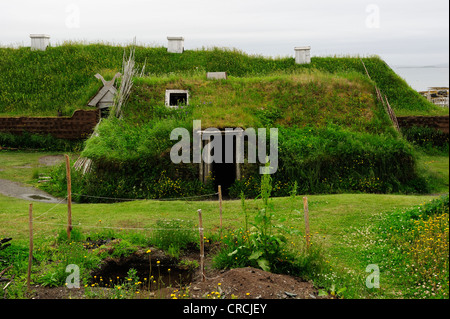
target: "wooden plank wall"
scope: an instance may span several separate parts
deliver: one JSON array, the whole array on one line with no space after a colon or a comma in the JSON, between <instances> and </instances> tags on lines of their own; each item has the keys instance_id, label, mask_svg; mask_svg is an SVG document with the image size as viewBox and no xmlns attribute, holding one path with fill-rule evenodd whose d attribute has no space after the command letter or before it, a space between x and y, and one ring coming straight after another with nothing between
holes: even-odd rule
<instances>
[{"instance_id":1,"label":"wooden plank wall","mask_svg":"<svg viewBox=\"0 0 450 319\"><path fill-rule=\"evenodd\" d=\"M94 128L100 119L99 110L76 110L71 117L0 117L0 132L8 132L14 134L21 134L25 131L30 133L41 134L50 134L56 138L71 139L80 139L87 138L92 133Z\"/></svg>"},{"instance_id":2,"label":"wooden plank wall","mask_svg":"<svg viewBox=\"0 0 450 319\"><path fill-rule=\"evenodd\" d=\"M425 126L435 128L449 135L449 115L445 116L416 116L396 117L400 127L405 127L405 128L413 126Z\"/></svg>"}]
</instances>

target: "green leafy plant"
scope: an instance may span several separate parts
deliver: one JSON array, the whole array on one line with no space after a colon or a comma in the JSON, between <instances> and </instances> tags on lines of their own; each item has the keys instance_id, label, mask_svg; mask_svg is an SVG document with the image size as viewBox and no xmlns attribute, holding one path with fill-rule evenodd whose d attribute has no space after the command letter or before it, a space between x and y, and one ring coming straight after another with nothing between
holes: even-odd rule
<instances>
[{"instance_id":1,"label":"green leafy plant","mask_svg":"<svg viewBox=\"0 0 450 319\"><path fill-rule=\"evenodd\" d=\"M70 238L72 242L80 242L84 240L84 236L83 234L78 227L73 227L70 233L71 234L71 238ZM58 231L58 234L56 238L56 242L58 243L62 243L67 242L68 238L66 229L62 229Z\"/></svg>"},{"instance_id":2,"label":"green leafy plant","mask_svg":"<svg viewBox=\"0 0 450 319\"><path fill-rule=\"evenodd\" d=\"M274 226L272 222L274 210L273 205L269 202L272 189L271 177L269 174L265 174L261 179L261 191L259 196L262 200L263 206L256 215L253 225L255 229L249 235L249 241L251 244L252 253L248 258L256 261L261 269L268 271L270 271L271 265L283 246L286 242L286 238L279 233L273 234L273 230Z\"/></svg>"},{"instance_id":3,"label":"green leafy plant","mask_svg":"<svg viewBox=\"0 0 450 319\"><path fill-rule=\"evenodd\" d=\"M408 128L402 128L402 133L403 137L415 145L428 154L448 154L449 150L449 134L441 131L437 129L429 127L412 126Z\"/></svg>"},{"instance_id":4,"label":"green leafy plant","mask_svg":"<svg viewBox=\"0 0 450 319\"><path fill-rule=\"evenodd\" d=\"M256 198L262 200L262 207L258 210L254 217L254 221L249 223L253 226L249 229L240 229L223 236L224 247L218 254L215 259L216 266L221 267L231 267L229 268L248 266L258 267L266 271L281 272L290 272L294 266L295 255L288 250L286 234L289 232L288 229L274 224L274 208L270 200L272 188L271 177L268 173L261 178L260 195ZM243 211L246 212L245 205L245 200L243 196L241 198Z\"/></svg>"},{"instance_id":5,"label":"green leafy plant","mask_svg":"<svg viewBox=\"0 0 450 319\"><path fill-rule=\"evenodd\" d=\"M140 287L141 287L142 283L139 279L136 269L130 268L127 273L127 275L123 281L118 283L113 286L111 294L108 297L111 299L130 299L134 298Z\"/></svg>"},{"instance_id":6,"label":"green leafy plant","mask_svg":"<svg viewBox=\"0 0 450 319\"><path fill-rule=\"evenodd\" d=\"M89 277L89 272L98 266L101 260L99 256L88 253L82 242L60 242L62 243L57 243L55 247L50 247L35 256L39 265L36 273L32 278L35 282L45 286L64 286L68 274L66 271L66 267L71 264L74 264L78 266L80 270L80 277L81 279ZM57 261L47 266L48 260Z\"/></svg>"},{"instance_id":7,"label":"green leafy plant","mask_svg":"<svg viewBox=\"0 0 450 319\"><path fill-rule=\"evenodd\" d=\"M334 284L330 287L328 295L328 291L324 289L320 289L318 295L319 296L332 296L330 297L334 299L337 298L342 298L342 297L344 293L347 289L346 287L342 287L342 288L336 290L336 288Z\"/></svg>"},{"instance_id":8,"label":"green leafy plant","mask_svg":"<svg viewBox=\"0 0 450 319\"><path fill-rule=\"evenodd\" d=\"M109 254L113 257L118 257L127 256L131 254L137 250L137 247L131 243L127 240L123 239L121 239L114 242L113 246L113 250L111 254Z\"/></svg>"}]
</instances>

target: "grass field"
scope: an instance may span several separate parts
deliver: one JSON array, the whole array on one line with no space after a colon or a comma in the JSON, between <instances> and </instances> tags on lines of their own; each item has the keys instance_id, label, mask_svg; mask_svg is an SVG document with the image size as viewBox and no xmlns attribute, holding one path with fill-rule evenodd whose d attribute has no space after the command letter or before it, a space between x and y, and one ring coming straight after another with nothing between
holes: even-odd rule
<instances>
[{"instance_id":1,"label":"grass field","mask_svg":"<svg viewBox=\"0 0 450 319\"><path fill-rule=\"evenodd\" d=\"M274 222L299 230L300 234L289 238L292 245L302 251L304 244L304 222L302 197L307 196L309 201L310 223L313 244L321 246L329 269L322 274L323 278L317 280L317 284L324 286L332 284L338 288L345 288L346 292L341 296L349 298L398 298L397 292L403 290L392 282L392 278L382 277L382 289L371 293L365 288L364 280L367 275L365 271L368 262L365 247L376 238L373 232L365 232L366 236L361 235L380 219L383 213L406 210L410 208L422 206L439 196L434 195L339 194L335 195L314 195L300 194L294 197L271 198L274 209ZM204 201L137 201L108 204L74 204L72 209L73 213L73 225L85 235L112 231L117 237L150 236L157 221L163 219L175 219L188 220L197 225L197 209L203 209L205 236L209 238L217 238L219 231L219 207L217 197ZM67 217L67 207L63 203L59 205L33 202L35 247L42 249L55 242L58 233L65 232ZM30 202L0 195L0 237L12 237L17 245L26 246L28 239L28 206ZM22 182L33 183L38 159L42 156L54 153L1 152L0 177ZM223 202L223 227L227 230L233 230L243 226L244 218L240 200L228 200ZM448 190L448 157L430 156L422 158L422 162L431 171L442 176L442 181L439 185L441 191ZM261 200L248 199L246 204L250 216L254 216L262 206ZM45 172L46 168L39 168Z\"/></svg>"},{"instance_id":2,"label":"grass field","mask_svg":"<svg viewBox=\"0 0 450 319\"><path fill-rule=\"evenodd\" d=\"M44 156L55 155L61 154L56 152L33 152L0 152L1 159L0 166L0 179L6 179L23 183L31 183L40 172L44 173L49 168L39 163L39 158Z\"/></svg>"},{"instance_id":3,"label":"grass field","mask_svg":"<svg viewBox=\"0 0 450 319\"><path fill-rule=\"evenodd\" d=\"M431 180L433 180L434 185L436 193L443 193L448 192L449 188L449 157L441 155L433 156L422 154L419 158L419 164L429 175Z\"/></svg>"},{"instance_id":4,"label":"grass field","mask_svg":"<svg viewBox=\"0 0 450 319\"><path fill-rule=\"evenodd\" d=\"M365 268L368 264L363 264L360 248L364 245L364 241L349 246L349 241L357 230L365 228L382 212L409 208L429 202L436 196L377 195L365 194L344 194L342 195L324 195L308 196L312 242L323 247L327 264L331 265L330 270L337 278L342 275L351 273L353 276L337 279L341 286L345 286L353 298L367 297L364 292L364 282L360 279L365 276ZM152 229L157 221L163 219L176 219L189 220L198 225L197 209L202 209L204 219L205 237L210 238L219 233L219 215L218 200L212 201L176 201L166 202L144 201L110 204L73 204L73 225L81 230L84 235L113 231L116 236L130 236L134 234L149 236ZM35 218L34 227L36 247L44 247L54 241L58 233L66 229L67 211L66 205L58 205L34 203L33 208ZM1 209L0 216L0 232L2 236L13 237L15 241L26 244L28 237L28 202L0 196ZM275 221L288 220L285 224L304 233L304 224L303 215L293 211L296 209L303 212L301 196L293 200L289 198L274 198ZM223 224L225 229L232 230L242 226L244 219L239 200L223 202ZM289 240L302 251L304 244L303 236L294 236ZM251 215L255 213L260 201L248 200L248 207Z\"/></svg>"}]
</instances>

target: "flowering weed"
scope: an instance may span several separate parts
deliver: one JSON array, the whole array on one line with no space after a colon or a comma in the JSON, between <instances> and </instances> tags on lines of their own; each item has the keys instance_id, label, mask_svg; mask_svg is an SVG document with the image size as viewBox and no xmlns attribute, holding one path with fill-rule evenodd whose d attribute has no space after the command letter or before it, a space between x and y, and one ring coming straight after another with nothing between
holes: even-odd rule
<instances>
[{"instance_id":1,"label":"flowering weed","mask_svg":"<svg viewBox=\"0 0 450 319\"><path fill-rule=\"evenodd\" d=\"M374 229L375 239L365 252L368 263L379 263L382 277L383 276L395 295L410 298L448 298L449 292L449 196L448 195L406 211L396 211L381 215L378 228Z\"/></svg>"}]
</instances>

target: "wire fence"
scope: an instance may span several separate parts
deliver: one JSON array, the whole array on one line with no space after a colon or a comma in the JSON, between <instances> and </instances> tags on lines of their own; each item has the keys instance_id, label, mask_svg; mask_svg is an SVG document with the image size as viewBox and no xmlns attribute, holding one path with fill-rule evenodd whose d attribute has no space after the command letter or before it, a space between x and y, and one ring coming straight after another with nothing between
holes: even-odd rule
<instances>
[{"instance_id":1,"label":"wire fence","mask_svg":"<svg viewBox=\"0 0 450 319\"><path fill-rule=\"evenodd\" d=\"M72 195L81 197L107 200L111 200L115 202L126 201L190 201L196 199L202 199L218 195L220 218L220 227L222 227L222 205L221 186L218 187L218 192L207 194L198 195L181 197L161 198L147 199L149 198L123 198L102 196L98 196L75 193L71 192L70 163L69 155L65 155L66 161L67 189L67 195L65 198L61 199L53 206L43 213L40 214L36 217L32 217L32 204L30 204L30 227L32 222L39 224L43 224L57 226L67 226L68 237L70 238L70 234L72 227L96 228L98 229L141 230L147 231L162 230L183 230L183 228L173 228L175 229L166 228L162 229L153 227L129 227L117 226L95 225L84 225L80 222L76 223L72 223ZM67 223L56 222L52 221L44 221L40 218L47 215L60 205L67 200L68 210L67 218L68 217ZM14 222L10 224L15 224Z\"/></svg>"},{"instance_id":2,"label":"wire fence","mask_svg":"<svg viewBox=\"0 0 450 319\"><path fill-rule=\"evenodd\" d=\"M37 229L32 225L49 225L61 227L67 226L67 235L70 242L70 232L74 227L87 228L121 230L144 231L162 231L166 232L171 231L198 231L200 242L200 270L205 281L204 264L204 236L203 234L204 228L203 224L202 209L192 210L198 214L198 224L193 227L186 227L182 226L173 228L170 223L166 224L170 227L137 227L94 225L82 224L81 222L75 223L72 222L71 207L71 193L69 189L68 195L60 200L44 212L33 218L33 204L29 203L28 219L29 241L29 253L27 283L28 288L30 289L32 261L33 257L33 239ZM184 200L198 198L210 197L218 195L218 205L217 209L220 213L220 228L222 228L222 202L221 189L219 186L219 192L208 194L194 196L175 198L151 199L157 201L169 201ZM58 218L51 213L55 213L57 207L65 202L67 202L68 210L68 220L66 223L49 221L44 221L42 217L54 218ZM125 200L129 201L142 200L148 200L144 199L118 198L94 196L78 194L72 194L82 196L98 198L104 198L116 200ZM17 231L23 231L17 224L17 220L12 223ZM42 228L37 230L38 233L46 231ZM156 223L156 226L161 226L160 224ZM58 209L58 214L61 212Z\"/></svg>"},{"instance_id":3,"label":"wire fence","mask_svg":"<svg viewBox=\"0 0 450 319\"><path fill-rule=\"evenodd\" d=\"M72 227L94 229L108 229L113 230L150 231L176 231L199 230L198 226L196 227L183 227L171 228L149 227L137 227L115 226L84 224L79 222L69 224ZM197 198L201 199L214 196L219 195L219 191L214 193L191 196L174 198L146 199L124 198L88 195L76 193L71 193L71 194L90 198L105 199L117 201L173 201L192 200ZM33 218L33 224L47 225L61 227L68 227L68 222L46 221L42 220L43 216L53 218L57 217L49 213L56 212L55 209L66 202L69 196L66 196L58 201L57 203L44 212ZM206 218L212 220L214 219L218 221L217 217ZM196 208L193 212L193 217L196 216ZM10 223L12 224L16 223L15 221ZM60 210L57 214L61 214ZM101 217L104 219L105 215ZM37 229L33 230L36 232Z\"/></svg>"},{"instance_id":4,"label":"wire fence","mask_svg":"<svg viewBox=\"0 0 450 319\"><path fill-rule=\"evenodd\" d=\"M166 201L185 200L197 198L211 197L220 194L217 192L215 193L201 195L197 195L185 197L164 198L146 199L147 198L142 199L122 198L111 197L99 196L95 196L76 193L72 193L72 195L75 195L90 198L102 199L106 199L118 201Z\"/></svg>"},{"instance_id":5,"label":"wire fence","mask_svg":"<svg viewBox=\"0 0 450 319\"><path fill-rule=\"evenodd\" d=\"M34 221L35 220L42 217L43 216L47 214L61 204L65 201L67 200L68 196L66 196L66 197L62 199L56 204L49 209L45 212L36 217L34 217Z\"/></svg>"},{"instance_id":6,"label":"wire fence","mask_svg":"<svg viewBox=\"0 0 450 319\"><path fill-rule=\"evenodd\" d=\"M127 230L148 231L177 231L194 230L198 230L198 227L182 228L163 228L141 227L116 227L110 226L88 225L84 225L80 223L78 224L71 224L72 227L89 228L111 229L122 230ZM34 221L34 223L50 225L66 227L68 223L56 223L46 222Z\"/></svg>"}]
</instances>

